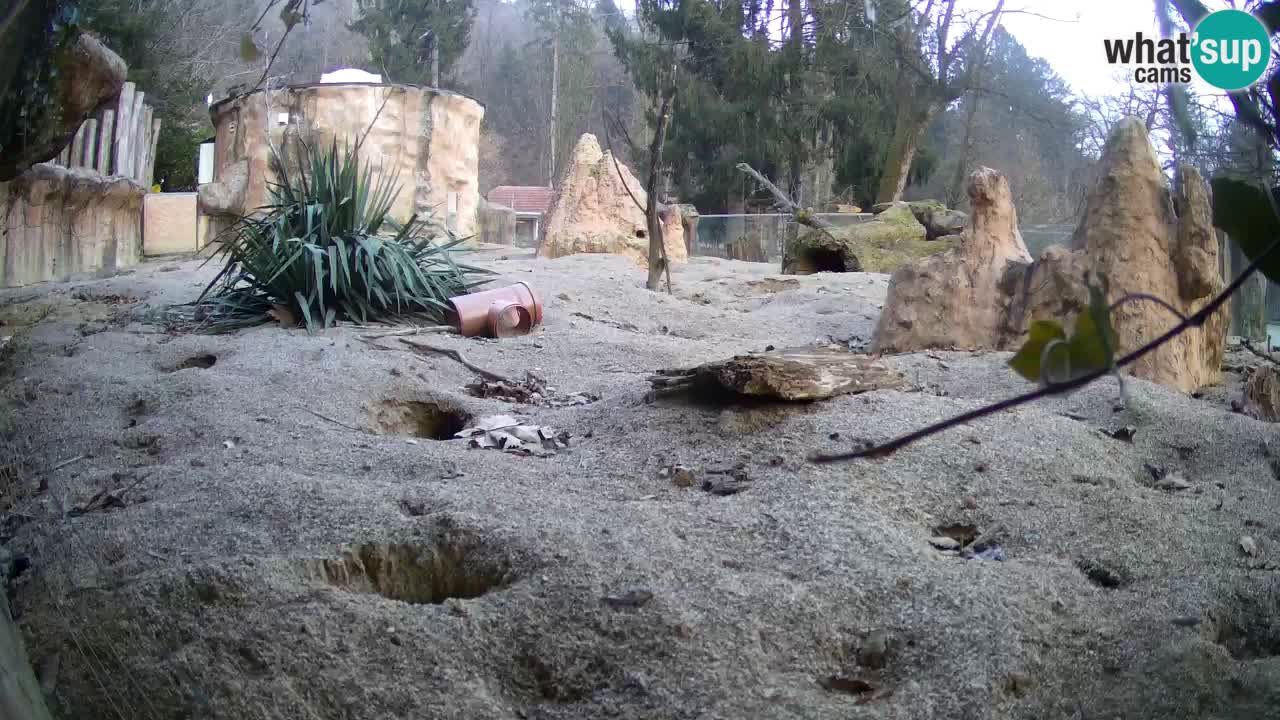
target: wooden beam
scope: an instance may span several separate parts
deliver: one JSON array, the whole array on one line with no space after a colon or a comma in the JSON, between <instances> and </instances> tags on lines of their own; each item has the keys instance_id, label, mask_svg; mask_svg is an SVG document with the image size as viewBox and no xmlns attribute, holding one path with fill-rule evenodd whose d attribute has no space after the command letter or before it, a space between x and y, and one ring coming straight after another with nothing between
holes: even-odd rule
<instances>
[{"instance_id":1,"label":"wooden beam","mask_svg":"<svg viewBox=\"0 0 1280 720\"><path fill-rule=\"evenodd\" d=\"M158 141L162 126L162 120L155 117L152 121L149 151L147 156L145 176L145 184L149 189L154 183L154 174Z\"/></svg>"},{"instance_id":2,"label":"wooden beam","mask_svg":"<svg viewBox=\"0 0 1280 720\"><path fill-rule=\"evenodd\" d=\"M130 116L133 106L133 99L136 89L136 84L126 81L121 91L116 108L112 166L110 174L120 176L127 175L127 160L129 144L129 124Z\"/></svg>"},{"instance_id":3,"label":"wooden beam","mask_svg":"<svg viewBox=\"0 0 1280 720\"><path fill-rule=\"evenodd\" d=\"M82 164L83 156L84 138L86 130L85 123L81 123L76 132L71 143L68 167L80 167Z\"/></svg>"},{"instance_id":4,"label":"wooden beam","mask_svg":"<svg viewBox=\"0 0 1280 720\"><path fill-rule=\"evenodd\" d=\"M98 137L97 158L95 168L103 175L111 175L113 158L112 151L114 144L114 131L115 111L111 109L104 109L101 114Z\"/></svg>"},{"instance_id":5,"label":"wooden beam","mask_svg":"<svg viewBox=\"0 0 1280 720\"><path fill-rule=\"evenodd\" d=\"M98 130L98 121L94 117L86 120L83 127L84 131L84 139L82 155L80 157L80 166L89 169L95 169L96 157L96 150Z\"/></svg>"},{"instance_id":6,"label":"wooden beam","mask_svg":"<svg viewBox=\"0 0 1280 720\"><path fill-rule=\"evenodd\" d=\"M138 152L142 141L139 131L143 117L145 92L137 91L134 96L129 121L129 147L126 156L127 168L126 177L137 180L137 166Z\"/></svg>"}]
</instances>

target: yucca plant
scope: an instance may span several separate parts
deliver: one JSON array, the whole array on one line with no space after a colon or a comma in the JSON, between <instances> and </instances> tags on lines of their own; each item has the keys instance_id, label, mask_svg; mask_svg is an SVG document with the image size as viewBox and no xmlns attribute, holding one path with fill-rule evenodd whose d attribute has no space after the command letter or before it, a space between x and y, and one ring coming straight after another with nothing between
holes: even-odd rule
<instances>
[{"instance_id":1,"label":"yucca plant","mask_svg":"<svg viewBox=\"0 0 1280 720\"><path fill-rule=\"evenodd\" d=\"M401 227L387 216L401 188L393 176L381 174L360 161L359 144L339 150L336 140L323 149L296 139L292 144L292 162L273 150L271 164L276 180L268 186L272 202L238 221L220 236L221 246L214 256L224 259L223 268L195 302L175 308L169 320L211 332L223 332L264 323L271 318L303 323L309 331L330 327L342 319L362 324L409 316L442 322L449 299L488 281L489 270L455 263L450 252L463 241L415 216Z\"/></svg>"}]
</instances>

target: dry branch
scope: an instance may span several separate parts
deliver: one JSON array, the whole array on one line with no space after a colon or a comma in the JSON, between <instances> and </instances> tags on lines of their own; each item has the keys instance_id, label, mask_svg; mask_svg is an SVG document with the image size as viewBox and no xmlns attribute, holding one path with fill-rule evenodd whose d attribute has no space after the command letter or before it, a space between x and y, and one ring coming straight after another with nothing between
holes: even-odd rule
<instances>
[{"instance_id":1,"label":"dry branch","mask_svg":"<svg viewBox=\"0 0 1280 720\"><path fill-rule=\"evenodd\" d=\"M817 217L809 210L801 207L793 201L774 184L753 168L748 163L739 163L736 168L752 177L758 183L773 195L777 203L795 217L796 222L817 229L829 229L834 226L830 223Z\"/></svg>"}]
</instances>

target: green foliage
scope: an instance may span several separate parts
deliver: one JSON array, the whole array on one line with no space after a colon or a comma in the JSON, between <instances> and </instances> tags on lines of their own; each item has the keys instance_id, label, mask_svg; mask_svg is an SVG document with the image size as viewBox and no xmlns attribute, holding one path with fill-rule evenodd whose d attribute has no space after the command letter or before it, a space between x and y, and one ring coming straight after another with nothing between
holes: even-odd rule
<instances>
[{"instance_id":1,"label":"green foliage","mask_svg":"<svg viewBox=\"0 0 1280 720\"><path fill-rule=\"evenodd\" d=\"M778 16L785 11L782 4L696 0L640 0L637 5L642 31L637 34L616 26L608 32L616 51L638 88L652 100L658 94L657 79L678 65L678 91L665 151L680 196L706 210L723 209L741 200L746 182L735 166L744 161L795 194L802 169L826 153L833 152L838 185L853 187L860 201L870 200L883 164L883 150L893 124L891 75L877 59L883 51L863 14L865 4L827 1L785 5L786 29L779 38Z\"/></svg>"},{"instance_id":2,"label":"green foliage","mask_svg":"<svg viewBox=\"0 0 1280 720\"><path fill-rule=\"evenodd\" d=\"M162 118L162 131L157 141L154 173L155 183L159 184L165 192L195 191L197 186L197 162L200 144L211 135L212 129L205 125L184 122L181 118L171 116L167 119Z\"/></svg>"},{"instance_id":3,"label":"green foliage","mask_svg":"<svg viewBox=\"0 0 1280 720\"><path fill-rule=\"evenodd\" d=\"M6 168L0 172L4 179L21 172L26 167L7 167L20 159L37 162L47 158L25 158L27 153L49 145L48 133L57 126L61 104L54 95L58 76L58 56L79 34L79 14L77 4L72 0L38 0L3 11L5 27L0 33L0 122L0 165Z\"/></svg>"},{"instance_id":4,"label":"green foliage","mask_svg":"<svg viewBox=\"0 0 1280 720\"><path fill-rule=\"evenodd\" d=\"M277 181L271 185L272 203L253 216L243 218L222 237L223 268L194 304L179 307L172 317L216 333L264 323L269 315L284 320L301 320L310 331L333 326L341 318L364 324L407 314L442 321L449 299L487 281L468 279L488 271L454 263L450 252L461 240L437 244L416 216L389 237L379 233L395 225L387 216L400 189L393 176L379 176L359 158L359 146L339 150L335 143L321 150L299 141L290 159L273 153L272 165Z\"/></svg>"},{"instance_id":5,"label":"green foliage","mask_svg":"<svg viewBox=\"0 0 1280 720\"><path fill-rule=\"evenodd\" d=\"M431 84L431 51L434 43L439 51L439 69L442 77L448 72L466 48L475 11L473 0L357 0L358 18L348 27L367 38L372 63L395 82Z\"/></svg>"},{"instance_id":6,"label":"green foliage","mask_svg":"<svg viewBox=\"0 0 1280 720\"><path fill-rule=\"evenodd\" d=\"M1106 276L1099 274L1097 285L1085 278L1090 298L1088 306L1077 316L1074 331L1069 339L1060 323L1050 320L1041 320L1031 323L1028 340L1008 363L1024 379L1049 385L1064 383L1095 372L1114 368L1118 339L1110 317L1111 309L1107 300L1109 285Z\"/></svg>"}]
</instances>

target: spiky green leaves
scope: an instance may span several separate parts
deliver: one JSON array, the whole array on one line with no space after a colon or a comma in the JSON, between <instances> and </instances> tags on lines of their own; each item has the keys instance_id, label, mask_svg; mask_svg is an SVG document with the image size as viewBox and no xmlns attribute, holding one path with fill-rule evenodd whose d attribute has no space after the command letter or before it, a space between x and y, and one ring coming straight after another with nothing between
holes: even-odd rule
<instances>
[{"instance_id":1,"label":"spiky green leaves","mask_svg":"<svg viewBox=\"0 0 1280 720\"><path fill-rule=\"evenodd\" d=\"M268 321L270 312L300 319L310 331L331 326L343 319L364 324L410 314L436 321L443 320L449 299L487 281L488 270L455 263L451 253L462 240L447 235L428 236L426 224L415 217L401 227L388 218L399 188L393 175L380 175L359 160L359 145L339 150L336 142L323 149L296 140L286 152L271 159L276 179L270 189L273 201L256 215L241 219L222 239L223 269L193 306L204 330L231 330Z\"/></svg>"}]
</instances>

